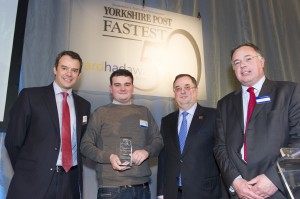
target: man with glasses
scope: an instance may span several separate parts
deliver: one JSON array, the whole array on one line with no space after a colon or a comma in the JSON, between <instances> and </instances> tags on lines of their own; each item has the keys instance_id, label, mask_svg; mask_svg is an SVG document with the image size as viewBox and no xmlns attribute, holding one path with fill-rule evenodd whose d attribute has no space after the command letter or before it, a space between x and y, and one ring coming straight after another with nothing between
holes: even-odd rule
<instances>
[{"instance_id":1,"label":"man with glasses","mask_svg":"<svg viewBox=\"0 0 300 199\"><path fill-rule=\"evenodd\" d=\"M173 85L175 99L179 108L180 109L162 118L161 125L161 132L164 142L164 147L159 156L158 168L157 191L158 198L171 199L221 199L220 180L220 175L213 154L213 139L215 128L215 121L216 113L215 109L200 106L197 102L197 96L198 90L195 78L187 74L181 74L176 76Z\"/></svg>"},{"instance_id":2,"label":"man with glasses","mask_svg":"<svg viewBox=\"0 0 300 199\"><path fill-rule=\"evenodd\" d=\"M280 155L280 148L285 147L300 147L300 88L299 84L290 82L272 81L266 78L263 70L265 61L258 47L251 43L246 43L234 48L231 52L232 66L237 78L242 85L240 89L229 94L219 101L217 107L217 128L214 151L224 181L228 189L231 193L233 197L258 199L265 198L279 199L287 198L283 185L276 169L276 162Z\"/></svg>"}]
</instances>

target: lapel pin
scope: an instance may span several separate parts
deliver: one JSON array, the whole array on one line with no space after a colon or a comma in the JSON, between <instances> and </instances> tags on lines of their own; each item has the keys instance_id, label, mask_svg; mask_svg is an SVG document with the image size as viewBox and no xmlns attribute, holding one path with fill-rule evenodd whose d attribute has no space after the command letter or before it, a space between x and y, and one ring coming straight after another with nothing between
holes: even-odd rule
<instances>
[{"instance_id":1,"label":"lapel pin","mask_svg":"<svg viewBox=\"0 0 300 199\"><path fill-rule=\"evenodd\" d=\"M200 115L199 118L200 120L204 119L204 116Z\"/></svg>"}]
</instances>

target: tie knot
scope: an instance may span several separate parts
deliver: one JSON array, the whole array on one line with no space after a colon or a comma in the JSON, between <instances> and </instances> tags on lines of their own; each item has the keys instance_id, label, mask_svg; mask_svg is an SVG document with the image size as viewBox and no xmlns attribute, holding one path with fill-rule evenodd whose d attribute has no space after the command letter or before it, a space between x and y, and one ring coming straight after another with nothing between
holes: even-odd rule
<instances>
[{"instance_id":1,"label":"tie knot","mask_svg":"<svg viewBox=\"0 0 300 199\"><path fill-rule=\"evenodd\" d=\"M247 92L252 93L254 93L254 88L253 87L249 87L247 90Z\"/></svg>"},{"instance_id":2,"label":"tie knot","mask_svg":"<svg viewBox=\"0 0 300 199\"><path fill-rule=\"evenodd\" d=\"M66 92L62 92L63 98L66 99L68 95L68 93Z\"/></svg>"},{"instance_id":3,"label":"tie knot","mask_svg":"<svg viewBox=\"0 0 300 199\"><path fill-rule=\"evenodd\" d=\"M185 118L188 114L188 112L182 112L183 117Z\"/></svg>"}]
</instances>

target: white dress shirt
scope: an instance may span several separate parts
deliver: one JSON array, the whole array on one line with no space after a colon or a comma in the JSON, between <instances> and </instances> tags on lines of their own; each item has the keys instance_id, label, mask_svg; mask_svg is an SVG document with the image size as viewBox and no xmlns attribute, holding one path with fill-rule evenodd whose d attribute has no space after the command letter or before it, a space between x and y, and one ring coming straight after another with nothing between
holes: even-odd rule
<instances>
[{"instance_id":1,"label":"white dress shirt","mask_svg":"<svg viewBox=\"0 0 300 199\"><path fill-rule=\"evenodd\" d=\"M244 127L244 134L245 132L246 122L248 109L248 105L250 96L250 93L246 90L250 87L242 86L242 91L243 105ZM260 91L265 80L265 76L263 76L257 83L252 86L254 88L254 92L256 97L259 96ZM244 159L244 143L241 149L241 154L243 159Z\"/></svg>"},{"instance_id":2,"label":"white dress shirt","mask_svg":"<svg viewBox=\"0 0 300 199\"><path fill-rule=\"evenodd\" d=\"M70 112L71 128L71 134L72 152L73 166L77 165L77 146L76 127L76 117L74 103L72 92L72 89L71 89L66 92L68 93L67 100L69 107ZM60 93L64 92L62 90L54 80L53 84L55 95L58 113L60 129L60 138L62 138L61 131L62 133L62 107L63 95ZM62 166L62 158L61 145L60 147L59 154L56 166Z\"/></svg>"}]
</instances>

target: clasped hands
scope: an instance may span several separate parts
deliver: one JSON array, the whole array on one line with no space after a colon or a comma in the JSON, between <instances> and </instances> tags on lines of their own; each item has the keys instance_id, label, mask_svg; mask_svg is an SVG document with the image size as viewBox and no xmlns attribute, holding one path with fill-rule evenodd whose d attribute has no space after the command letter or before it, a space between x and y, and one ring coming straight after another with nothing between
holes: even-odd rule
<instances>
[{"instance_id":1,"label":"clasped hands","mask_svg":"<svg viewBox=\"0 0 300 199\"><path fill-rule=\"evenodd\" d=\"M130 162L126 162L122 163L121 162L118 156L114 154L111 154L110 157L110 161L112 166L114 170L121 171L122 171L126 170L130 168L129 163ZM148 158L149 154L146 150L137 150L132 153L132 164L139 166L141 164Z\"/></svg>"},{"instance_id":2,"label":"clasped hands","mask_svg":"<svg viewBox=\"0 0 300 199\"><path fill-rule=\"evenodd\" d=\"M267 198L273 195L278 189L269 179L266 175L262 174L261 174L249 181L246 181L246 180L242 178L238 178L234 180L232 184L236 192L241 199L260 199Z\"/></svg>"}]
</instances>

